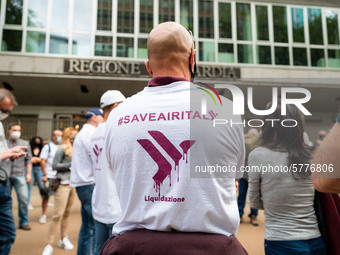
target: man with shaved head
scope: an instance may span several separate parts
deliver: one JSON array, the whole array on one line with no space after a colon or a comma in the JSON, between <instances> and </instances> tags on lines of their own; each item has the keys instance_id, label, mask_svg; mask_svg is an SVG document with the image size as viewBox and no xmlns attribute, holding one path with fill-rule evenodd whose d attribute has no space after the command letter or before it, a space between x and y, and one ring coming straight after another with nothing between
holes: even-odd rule
<instances>
[{"instance_id":1,"label":"man with shaved head","mask_svg":"<svg viewBox=\"0 0 340 255\"><path fill-rule=\"evenodd\" d=\"M243 164L244 155L243 127L231 128L224 126L213 127L212 120L217 116L224 116L222 105L230 111L232 103L225 98L221 98L221 105L216 106L210 100L207 105L210 114L201 113L201 98L207 96L206 92L190 82L195 74L195 57L196 52L191 32L176 22L166 22L156 26L150 33L148 40L148 60L144 62L152 78L144 90L126 100L110 114L106 124L105 151L116 185L122 212L121 216L112 231L114 236L104 244L100 254L240 254L247 254L235 236L239 223L239 218L236 197L235 178L242 177L234 173L223 176L195 173L196 166L228 166L237 169ZM242 121L239 117L232 117L234 121ZM97 154L101 151L98 147Z\"/></svg>"}]
</instances>

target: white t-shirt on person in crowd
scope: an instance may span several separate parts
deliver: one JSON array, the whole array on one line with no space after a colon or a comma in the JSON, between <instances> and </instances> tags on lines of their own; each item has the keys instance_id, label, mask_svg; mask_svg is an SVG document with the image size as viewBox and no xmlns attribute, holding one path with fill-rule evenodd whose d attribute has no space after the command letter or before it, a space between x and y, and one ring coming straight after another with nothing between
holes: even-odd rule
<instances>
[{"instance_id":1,"label":"white t-shirt on person in crowd","mask_svg":"<svg viewBox=\"0 0 340 255\"><path fill-rule=\"evenodd\" d=\"M75 139L73 144L72 159L71 169L70 184L71 187L76 187L94 184L94 178L92 168L92 162L90 152L90 141L93 134L96 128L95 126L86 123L77 135Z\"/></svg>"},{"instance_id":2,"label":"white t-shirt on person in crowd","mask_svg":"<svg viewBox=\"0 0 340 255\"><path fill-rule=\"evenodd\" d=\"M52 168L53 159L58 148L58 145L53 143L54 142L50 142L44 146L41 151L40 156L41 159L45 159L46 161L46 167L45 165L46 174L47 178L54 179L56 178L56 175L57 171Z\"/></svg>"},{"instance_id":3,"label":"white t-shirt on person in crowd","mask_svg":"<svg viewBox=\"0 0 340 255\"><path fill-rule=\"evenodd\" d=\"M105 224L112 224L117 222L121 214L121 210L115 182L113 178L113 172L109 169L109 165L105 153L104 143L105 137L105 123L100 123L96 129L91 139L90 149L93 165L93 169L95 180L96 185L95 185L92 197L92 210L93 218L98 221Z\"/></svg>"},{"instance_id":4,"label":"white t-shirt on person in crowd","mask_svg":"<svg viewBox=\"0 0 340 255\"><path fill-rule=\"evenodd\" d=\"M181 78L167 76L153 78L144 90L129 98L111 113L106 123L106 132L105 149L109 163L112 167L122 210L122 215L113 228L114 235L138 228L145 228L150 230L165 231L202 232L220 234L228 236L235 235L239 225L239 216L236 198L235 178L239 178L243 175L239 171L244 161L244 141L242 125L219 125L213 126L213 119L217 117L230 121L241 123L241 116L232 116L232 102L225 98L221 98L223 106L214 103L207 93ZM205 171L210 166L217 167L230 167L236 171L229 173L210 174ZM207 114L201 114L201 101L202 97L207 97L208 106Z\"/></svg>"}]
</instances>

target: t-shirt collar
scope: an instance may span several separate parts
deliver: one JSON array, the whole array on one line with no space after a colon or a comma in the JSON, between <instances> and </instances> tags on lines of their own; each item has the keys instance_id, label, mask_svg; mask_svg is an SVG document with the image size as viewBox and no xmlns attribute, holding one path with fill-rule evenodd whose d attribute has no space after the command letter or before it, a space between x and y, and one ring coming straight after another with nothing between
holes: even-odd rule
<instances>
[{"instance_id":1,"label":"t-shirt collar","mask_svg":"<svg viewBox=\"0 0 340 255\"><path fill-rule=\"evenodd\" d=\"M172 83L181 81L185 81L189 82L189 80L183 77L167 76L158 76L156 77L151 79L148 84L148 87L154 87L168 85Z\"/></svg>"}]
</instances>

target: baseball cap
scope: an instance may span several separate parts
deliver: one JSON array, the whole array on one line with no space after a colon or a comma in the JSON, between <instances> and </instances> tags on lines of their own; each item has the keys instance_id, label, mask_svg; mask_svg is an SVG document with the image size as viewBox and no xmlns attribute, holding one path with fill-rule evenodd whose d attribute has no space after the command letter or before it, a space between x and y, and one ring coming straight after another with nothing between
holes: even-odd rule
<instances>
[{"instance_id":1,"label":"baseball cap","mask_svg":"<svg viewBox=\"0 0 340 255\"><path fill-rule=\"evenodd\" d=\"M124 101L126 99L124 95L121 92L117 90L108 90L101 96L100 103L100 107L103 108L107 106L112 105L112 104Z\"/></svg>"},{"instance_id":2,"label":"baseball cap","mask_svg":"<svg viewBox=\"0 0 340 255\"><path fill-rule=\"evenodd\" d=\"M103 109L96 108L92 108L94 109L91 109L87 112L85 116L87 120L89 119L93 116L97 115L101 115L103 116L104 114L102 110Z\"/></svg>"}]
</instances>

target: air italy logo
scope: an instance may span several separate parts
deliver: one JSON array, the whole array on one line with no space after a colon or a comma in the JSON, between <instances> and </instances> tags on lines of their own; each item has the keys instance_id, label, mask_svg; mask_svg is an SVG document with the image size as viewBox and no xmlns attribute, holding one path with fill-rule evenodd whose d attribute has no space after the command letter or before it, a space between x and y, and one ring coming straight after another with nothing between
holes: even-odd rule
<instances>
[{"instance_id":1,"label":"air italy logo","mask_svg":"<svg viewBox=\"0 0 340 255\"><path fill-rule=\"evenodd\" d=\"M168 175L170 179L170 187L171 185L171 172L173 168L172 165L162 154L150 140L146 139L137 139L138 142L145 150L155 162L158 166L158 170L153 177L154 182L157 193L158 190L158 195L160 198L160 186ZM158 131L147 131L151 136L162 148L171 158L174 162L174 171L178 170L177 171L177 182L179 182L179 161L183 158L188 164L188 151L195 142L194 140L186 140L182 141L179 145L182 149L183 153L180 152L172 142L162 133Z\"/></svg>"},{"instance_id":2,"label":"air italy logo","mask_svg":"<svg viewBox=\"0 0 340 255\"><path fill-rule=\"evenodd\" d=\"M98 160L99 156L102 151L103 148L98 148L98 147L96 144L93 149L93 151L96 156L96 162L98 165Z\"/></svg>"},{"instance_id":3,"label":"air italy logo","mask_svg":"<svg viewBox=\"0 0 340 255\"><path fill-rule=\"evenodd\" d=\"M216 106L217 104L217 103L214 97L214 95L208 90L211 90L217 97L221 106L222 106L222 102L220 97L216 90L211 86L205 83L199 82L197 82L198 85L206 87L207 88L197 87L197 88L205 92L211 97L215 104ZM201 113L204 115L208 114L207 113L207 102L206 97L202 97L201 108ZM211 114L210 111L209 113Z\"/></svg>"}]
</instances>

